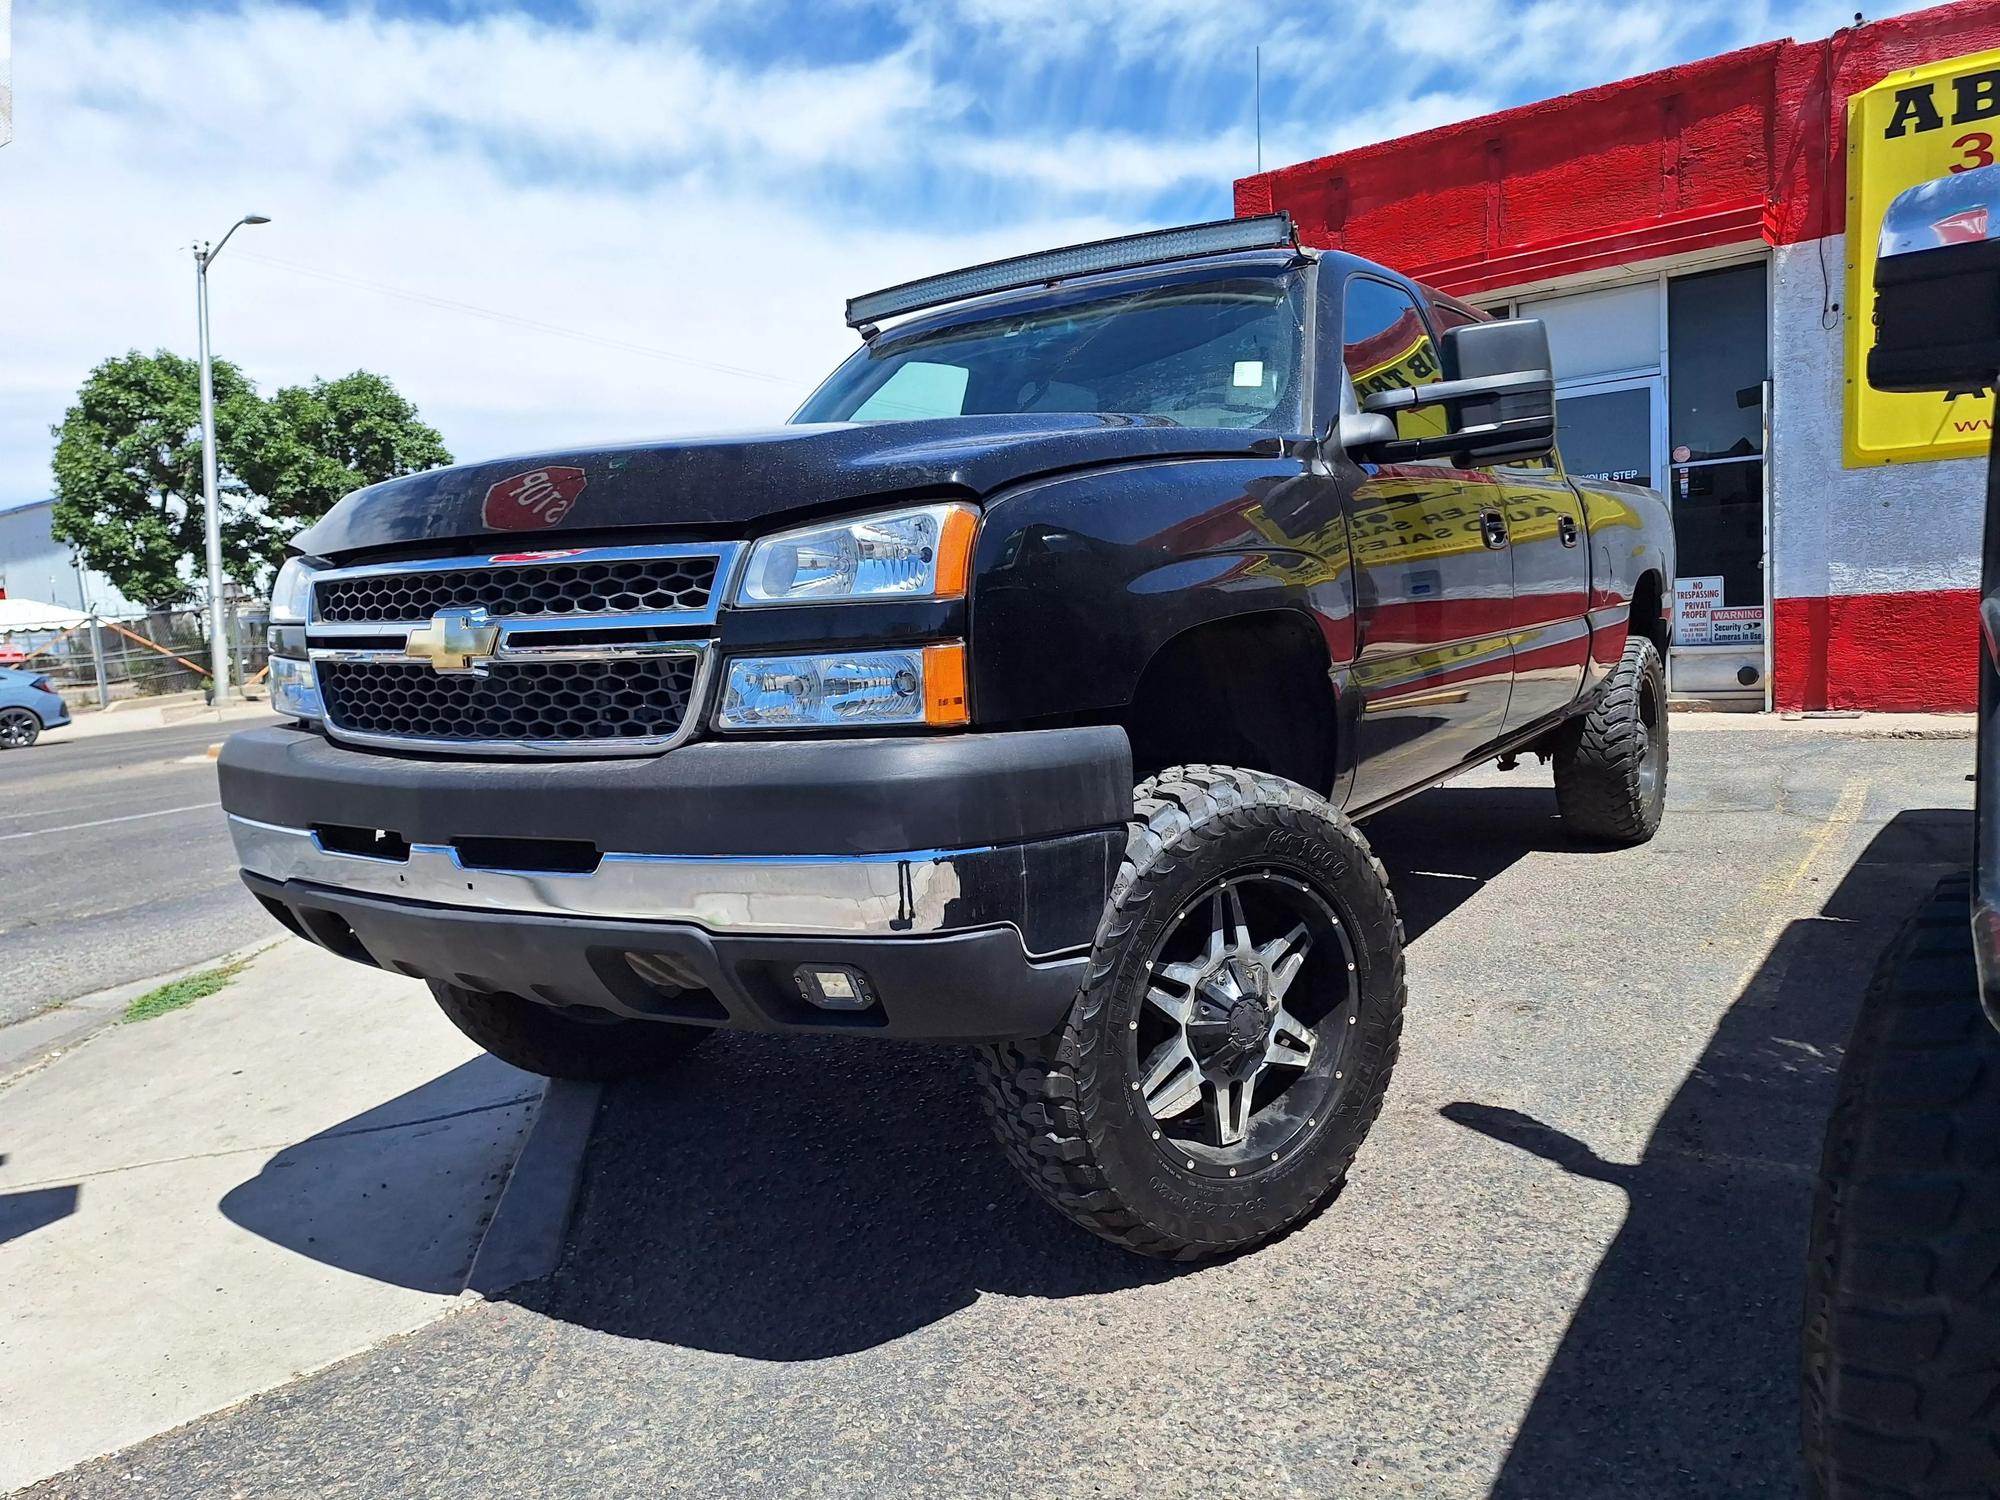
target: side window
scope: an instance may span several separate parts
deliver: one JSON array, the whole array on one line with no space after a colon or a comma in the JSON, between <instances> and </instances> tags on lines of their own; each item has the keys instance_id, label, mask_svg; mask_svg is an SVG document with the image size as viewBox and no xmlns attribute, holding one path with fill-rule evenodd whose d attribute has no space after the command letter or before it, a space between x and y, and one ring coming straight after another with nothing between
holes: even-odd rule
<instances>
[{"instance_id":1,"label":"side window","mask_svg":"<svg viewBox=\"0 0 2000 1500\"><path fill-rule=\"evenodd\" d=\"M1477 314L1468 309L1432 298L1429 305L1433 323L1441 335L1453 328L1469 325L1481 321Z\"/></svg>"},{"instance_id":2,"label":"side window","mask_svg":"<svg viewBox=\"0 0 2000 1500\"><path fill-rule=\"evenodd\" d=\"M1389 389L1427 385L1441 378L1437 351L1415 300L1401 287L1366 276L1353 276L1346 285L1343 310L1343 360L1359 399ZM1446 414L1441 406L1397 413L1398 435L1409 438L1441 435L1446 429Z\"/></svg>"},{"instance_id":3,"label":"side window","mask_svg":"<svg viewBox=\"0 0 2000 1500\"><path fill-rule=\"evenodd\" d=\"M900 366L853 411L851 421L922 419L962 415L970 371L959 366L913 360Z\"/></svg>"}]
</instances>

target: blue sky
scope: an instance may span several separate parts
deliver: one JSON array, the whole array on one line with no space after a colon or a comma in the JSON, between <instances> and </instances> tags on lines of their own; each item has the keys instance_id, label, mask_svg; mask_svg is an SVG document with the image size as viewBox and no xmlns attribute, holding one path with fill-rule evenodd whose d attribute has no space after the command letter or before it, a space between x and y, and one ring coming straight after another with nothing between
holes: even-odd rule
<instances>
[{"instance_id":1,"label":"blue sky","mask_svg":"<svg viewBox=\"0 0 2000 1500\"><path fill-rule=\"evenodd\" d=\"M1228 214L1231 179L1253 168L1252 49L1263 44L1265 163L1274 166L1777 36L1819 37L1852 17L1851 5L1805 0L1637 0L1615 7L1580 0L1291 3L1287 0L523 0L237 1L17 0L13 35L14 143L0 148L0 283L8 358L0 362L0 505L48 493L49 429L93 362L131 347L194 350L190 242L256 210L275 222L238 235L214 272L216 347L265 387L366 366L395 379L465 458L573 441L745 426L779 420L852 343L839 318L844 296L926 271L1086 236Z\"/></svg>"}]
</instances>

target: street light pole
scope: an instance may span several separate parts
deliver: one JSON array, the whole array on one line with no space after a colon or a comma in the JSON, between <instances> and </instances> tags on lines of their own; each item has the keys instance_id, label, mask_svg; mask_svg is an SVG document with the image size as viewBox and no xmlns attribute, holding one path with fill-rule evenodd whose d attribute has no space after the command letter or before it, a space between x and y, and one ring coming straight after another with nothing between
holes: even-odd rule
<instances>
[{"instance_id":1,"label":"street light pole","mask_svg":"<svg viewBox=\"0 0 2000 1500\"><path fill-rule=\"evenodd\" d=\"M193 249L197 280L200 403L206 554L210 622L212 705L220 709L230 697L231 649L227 636L218 487L218 459L215 429L207 270L238 227L269 223L268 217L252 214L239 219L211 250L205 242Z\"/></svg>"}]
</instances>

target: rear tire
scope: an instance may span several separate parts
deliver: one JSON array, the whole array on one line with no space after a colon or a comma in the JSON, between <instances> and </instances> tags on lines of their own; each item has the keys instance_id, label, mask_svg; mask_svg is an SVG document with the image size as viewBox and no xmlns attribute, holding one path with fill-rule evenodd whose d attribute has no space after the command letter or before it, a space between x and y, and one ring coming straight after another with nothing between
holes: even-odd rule
<instances>
[{"instance_id":1,"label":"rear tire","mask_svg":"<svg viewBox=\"0 0 2000 1500\"><path fill-rule=\"evenodd\" d=\"M1273 776L1219 766L1173 767L1137 787L1125 857L1101 921L1084 984L1064 1024L1048 1037L981 1048L975 1065L989 1119L1007 1155L1041 1197L1086 1229L1127 1250L1182 1261L1242 1250L1287 1230L1317 1211L1338 1188L1381 1109L1398 1050L1405 994L1401 927L1384 873L1359 832L1317 794Z\"/></svg>"},{"instance_id":2,"label":"rear tire","mask_svg":"<svg viewBox=\"0 0 2000 1500\"><path fill-rule=\"evenodd\" d=\"M1803 1358L1803 1438L1811 1492L1825 1500L1866 1496L1926 1497L2000 1495L2000 1229L2000 1038L1982 1010L1969 930L1969 881L1961 875L1943 882L1885 953L1867 993L1842 1066L1814 1202L1808 1259Z\"/></svg>"},{"instance_id":3,"label":"rear tire","mask_svg":"<svg viewBox=\"0 0 2000 1500\"><path fill-rule=\"evenodd\" d=\"M583 1019L513 995L478 992L432 980L429 987L447 1018L484 1050L517 1068L548 1077L586 1081L605 1081L657 1072L684 1057L710 1035L710 1028L675 1023L620 1019L606 1013L603 1020Z\"/></svg>"},{"instance_id":4,"label":"rear tire","mask_svg":"<svg viewBox=\"0 0 2000 1500\"><path fill-rule=\"evenodd\" d=\"M1630 846L1649 840L1657 830L1664 812L1668 759L1668 717L1664 667L1653 641L1635 634L1629 637L1621 660L1586 711L1564 724L1556 736L1553 759L1557 804L1565 825L1577 836L1596 842Z\"/></svg>"},{"instance_id":5,"label":"rear tire","mask_svg":"<svg viewBox=\"0 0 2000 1500\"><path fill-rule=\"evenodd\" d=\"M40 719L32 710L22 707L0 708L0 750L32 747L38 740L42 727Z\"/></svg>"}]
</instances>

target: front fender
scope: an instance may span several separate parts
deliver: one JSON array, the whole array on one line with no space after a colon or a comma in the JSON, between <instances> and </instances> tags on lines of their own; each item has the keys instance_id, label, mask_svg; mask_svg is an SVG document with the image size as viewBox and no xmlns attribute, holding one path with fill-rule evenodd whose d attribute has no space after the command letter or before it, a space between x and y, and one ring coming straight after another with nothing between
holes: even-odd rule
<instances>
[{"instance_id":1,"label":"front fender","mask_svg":"<svg viewBox=\"0 0 2000 1500\"><path fill-rule=\"evenodd\" d=\"M1209 622L1276 609L1300 611L1319 629L1336 664L1354 656L1349 544L1335 481L1290 458L1187 460L1149 463L1031 481L1001 493L988 503L975 556L971 617L973 702L980 723L1098 714L1129 704L1147 663L1172 637Z\"/></svg>"}]
</instances>

